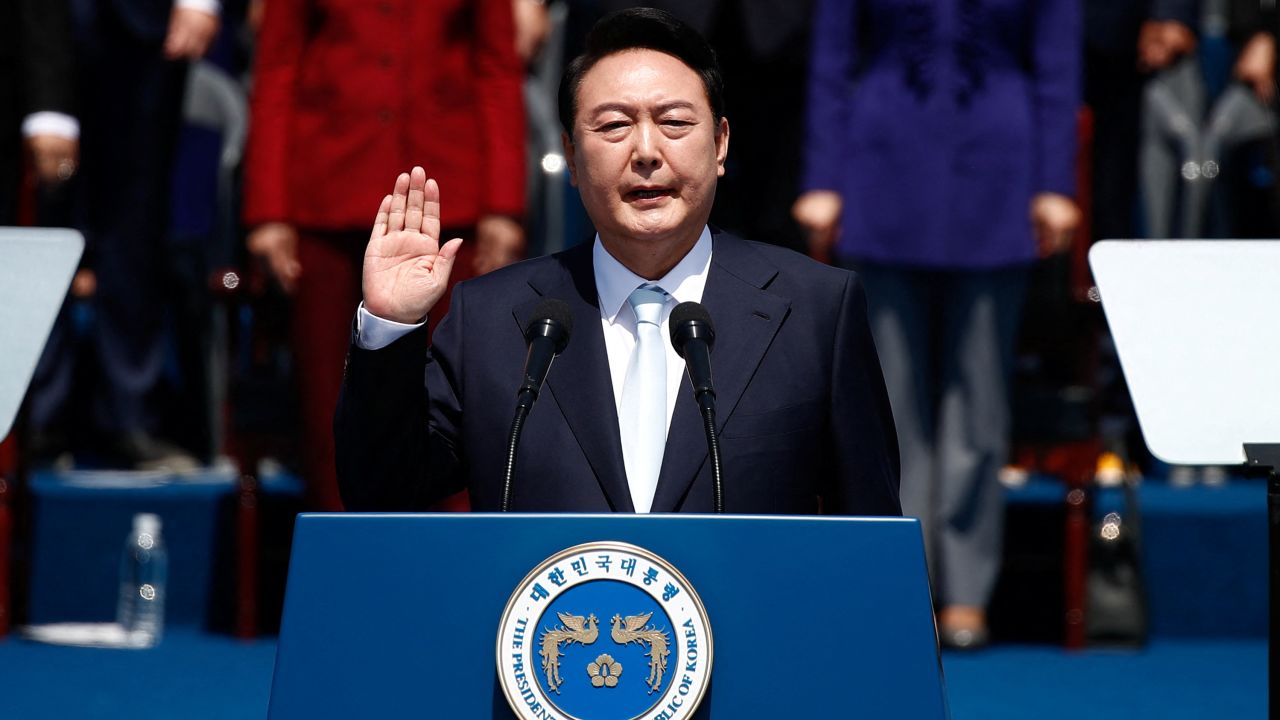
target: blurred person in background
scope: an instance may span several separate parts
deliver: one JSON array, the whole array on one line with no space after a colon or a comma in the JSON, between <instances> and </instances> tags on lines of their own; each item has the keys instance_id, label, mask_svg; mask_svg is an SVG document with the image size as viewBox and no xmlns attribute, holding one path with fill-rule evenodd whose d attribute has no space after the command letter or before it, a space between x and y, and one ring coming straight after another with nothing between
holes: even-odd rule
<instances>
[{"instance_id":1,"label":"blurred person in background","mask_svg":"<svg viewBox=\"0 0 1280 720\"><path fill-rule=\"evenodd\" d=\"M1154 63L1168 64L1176 54L1184 54L1194 47L1194 37L1187 24L1193 21L1191 8L1153 9L1150 0L1085 0L1083 12L1084 28L1084 99L1094 115L1094 133L1092 187L1092 239L1136 237L1137 161L1140 105L1144 75L1152 70ZM1180 0L1173 5L1184 6L1186 1Z\"/></svg>"},{"instance_id":2,"label":"blurred person in background","mask_svg":"<svg viewBox=\"0 0 1280 720\"><path fill-rule=\"evenodd\" d=\"M1142 140L1139 163L1143 204L1144 235L1151 237L1273 237L1276 228L1274 114L1269 108L1275 96L1275 8L1253 0L1158 0L1152 4L1152 18L1143 24L1138 41L1139 67L1150 75L1143 97Z\"/></svg>"},{"instance_id":3,"label":"blurred person in background","mask_svg":"<svg viewBox=\"0 0 1280 720\"><path fill-rule=\"evenodd\" d=\"M100 437L97 456L108 465L129 469L191 471L199 465L189 453L156 435L159 423L155 394L164 367L165 243L170 207L170 176L180 122L188 63L203 56L220 28L218 0L70 0L81 154L75 197L77 221L86 236L86 266L93 274L78 277L81 292L95 296L91 349L97 362L91 426ZM60 429L66 420L74 372L74 348L58 339L66 335L65 312L37 368L28 400L34 449L50 456L58 451ZM78 170L73 160L63 157L56 162L59 178Z\"/></svg>"},{"instance_id":4,"label":"blurred person in background","mask_svg":"<svg viewBox=\"0 0 1280 720\"><path fill-rule=\"evenodd\" d=\"M351 314L360 302L362 257L368 239L369 209L380 204L380 188L406 164L421 164L450 194L442 200L444 233L467 240L452 282L508 264L524 256L524 151L525 131L521 91L524 68L517 54L513 0L264 0L255 60L249 137L244 178L243 220L250 229L246 243L292 300L293 347L301 398L304 468L310 506L319 510L341 510L334 472L332 417L341 385Z\"/></svg>"},{"instance_id":5,"label":"blurred person in background","mask_svg":"<svg viewBox=\"0 0 1280 720\"><path fill-rule=\"evenodd\" d=\"M66 189L78 166L80 125L75 115L75 83L69 7L66 0L20 0L0 5L0 225L66 223L66 219L53 217L65 204ZM64 431L54 432L51 421L45 417L42 429L27 436L27 451L39 464L64 453L69 444ZM34 216L20 210L24 201L30 199L25 182L28 163L36 186ZM91 274L83 268L76 276L73 292L82 292L91 285ZM40 364L47 376L49 361ZM51 339L55 344L60 338L56 332ZM44 379L37 373L36 382Z\"/></svg>"},{"instance_id":6,"label":"blurred person in background","mask_svg":"<svg viewBox=\"0 0 1280 720\"><path fill-rule=\"evenodd\" d=\"M792 211L808 232L811 253L857 270L866 284L873 332L884 370L901 446L903 511L922 519L939 612L940 638L950 647L973 648L987 642L986 608L999 569L1004 507L997 473L1007 456L1010 420L1007 392L1016 331L1029 269L1037 256L1065 250L1081 217L1072 196L1081 52L1080 3L1074 0L939 0L931 2L884 0L818 0L814 16L802 194Z\"/></svg>"}]
</instances>

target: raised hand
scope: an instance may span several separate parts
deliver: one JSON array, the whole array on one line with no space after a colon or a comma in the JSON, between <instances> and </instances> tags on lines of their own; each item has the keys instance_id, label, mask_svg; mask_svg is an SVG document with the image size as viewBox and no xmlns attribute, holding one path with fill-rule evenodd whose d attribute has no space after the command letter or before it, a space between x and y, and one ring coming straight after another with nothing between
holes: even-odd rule
<instances>
[{"instance_id":1,"label":"raised hand","mask_svg":"<svg viewBox=\"0 0 1280 720\"><path fill-rule=\"evenodd\" d=\"M450 273L462 241L456 238L440 245L440 200L438 184L432 179L427 179L424 169L415 166L411 173L402 173L396 180L392 194L385 197L380 205L364 258L362 283L365 308L375 316L403 323L419 323L442 297L446 289Z\"/></svg>"}]
</instances>

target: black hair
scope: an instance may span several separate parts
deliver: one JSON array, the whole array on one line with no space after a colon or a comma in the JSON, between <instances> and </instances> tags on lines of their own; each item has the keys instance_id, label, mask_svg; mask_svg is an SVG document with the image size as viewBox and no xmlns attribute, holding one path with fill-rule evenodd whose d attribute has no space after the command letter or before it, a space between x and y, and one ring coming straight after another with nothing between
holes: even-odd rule
<instances>
[{"instance_id":1,"label":"black hair","mask_svg":"<svg viewBox=\"0 0 1280 720\"><path fill-rule=\"evenodd\" d=\"M723 80L715 53L709 43L694 29L667 12L652 8L630 8L608 14L595 24L586 37L584 51L565 67L558 90L558 107L559 119L564 131L572 137L573 122L577 107L577 92L584 76L594 65L607 56L632 49L647 49L670 55L681 61L700 76L717 126L724 115Z\"/></svg>"}]
</instances>

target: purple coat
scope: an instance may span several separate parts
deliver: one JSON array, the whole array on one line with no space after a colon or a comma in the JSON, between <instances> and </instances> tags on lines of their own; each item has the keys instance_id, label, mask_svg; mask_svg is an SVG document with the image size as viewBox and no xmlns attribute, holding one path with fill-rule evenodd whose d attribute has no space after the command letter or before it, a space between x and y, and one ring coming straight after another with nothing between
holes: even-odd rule
<instances>
[{"instance_id":1,"label":"purple coat","mask_svg":"<svg viewBox=\"0 0 1280 720\"><path fill-rule=\"evenodd\" d=\"M854 259L932 268L977 269L1030 261L1036 254L1029 218L1030 199L1040 191L1074 195L1076 113L1080 102L1081 33L1079 0L817 0L814 18L803 188L837 190L845 200L838 254Z\"/></svg>"}]
</instances>

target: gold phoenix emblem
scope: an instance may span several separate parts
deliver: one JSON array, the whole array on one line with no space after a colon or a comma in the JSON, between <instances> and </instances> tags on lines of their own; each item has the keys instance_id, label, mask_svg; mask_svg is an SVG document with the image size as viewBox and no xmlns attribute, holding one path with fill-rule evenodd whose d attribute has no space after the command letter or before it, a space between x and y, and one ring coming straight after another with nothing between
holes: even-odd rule
<instances>
[{"instance_id":1,"label":"gold phoenix emblem","mask_svg":"<svg viewBox=\"0 0 1280 720\"><path fill-rule=\"evenodd\" d=\"M669 652L669 638L667 633L646 625L652 616L651 612L646 614L630 616L623 618L618 614L613 615L611 637L616 643L624 645L634 642L650 649L644 654L650 658L649 663L650 671L647 680L650 694L660 689L666 668Z\"/></svg>"},{"instance_id":2,"label":"gold phoenix emblem","mask_svg":"<svg viewBox=\"0 0 1280 720\"><path fill-rule=\"evenodd\" d=\"M622 672L622 665L614 660L613 656L606 654L601 654L595 661L588 664L587 669L593 687L607 687L612 688L617 686L619 678Z\"/></svg>"},{"instance_id":3,"label":"gold phoenix emblem","mask_svg":"<svg viewBox=\"0 0 1280 720\"><path fill-rule=\"evenodd\" d=\"M560 649L562 645L569 645L576 642L587 646L597 641L598 633L597 618L593 613L586 617L570 615L565 613L556 613L563 625L550 630L544 630L541 640L541 648L539 652L542 658L542 667L545 674L548 689L559 694L559 687L563 682L559 673L559 660L562 655Z\"/></svg>"}]
</instances>

